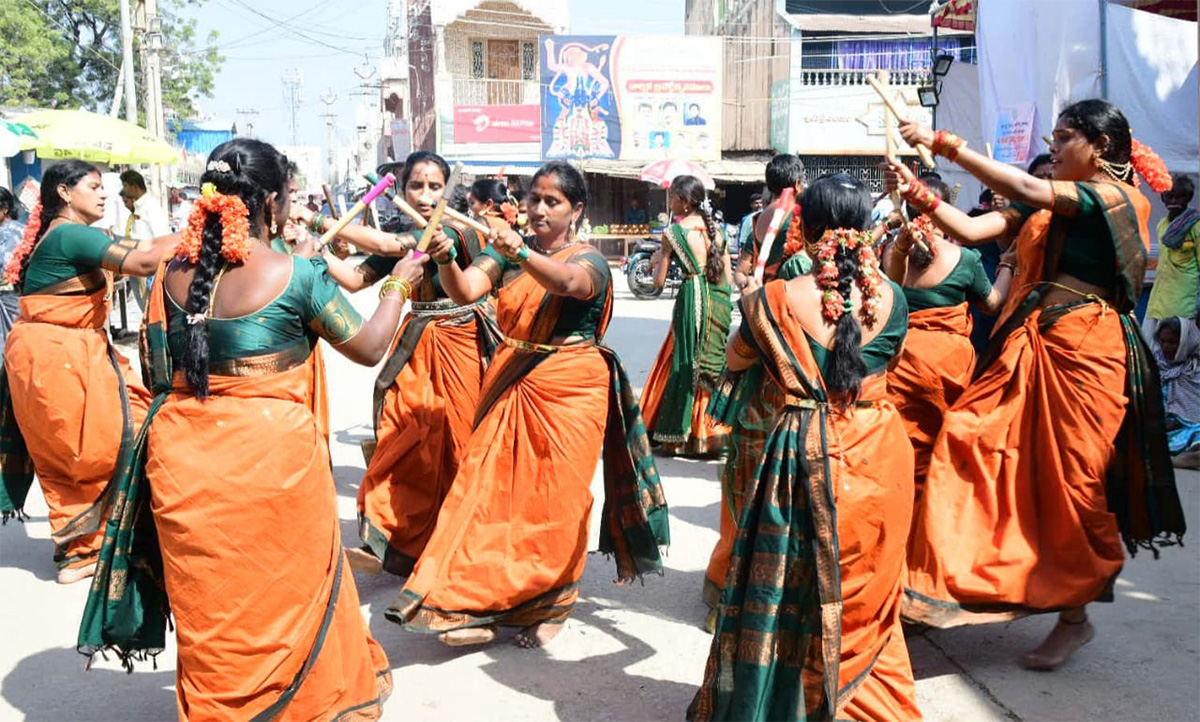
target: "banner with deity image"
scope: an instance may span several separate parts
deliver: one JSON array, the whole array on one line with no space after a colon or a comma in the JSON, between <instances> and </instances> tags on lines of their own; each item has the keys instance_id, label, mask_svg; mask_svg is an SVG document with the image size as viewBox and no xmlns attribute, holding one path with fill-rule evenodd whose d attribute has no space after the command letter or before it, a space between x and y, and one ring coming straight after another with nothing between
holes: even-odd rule
<instances>
[{"instance_id":1,"label":"banner with deity image","mask_svg":"<svg viewBox=\"0 0 1200 722\"><path fill-rule=\"evenodd\" d=\"M542 150L544 159L595 158L650 161L666 158L713 160L720 159L722 103L722 47L720 38L604 36L542 36Z\"/></svg>"}]
</instances>

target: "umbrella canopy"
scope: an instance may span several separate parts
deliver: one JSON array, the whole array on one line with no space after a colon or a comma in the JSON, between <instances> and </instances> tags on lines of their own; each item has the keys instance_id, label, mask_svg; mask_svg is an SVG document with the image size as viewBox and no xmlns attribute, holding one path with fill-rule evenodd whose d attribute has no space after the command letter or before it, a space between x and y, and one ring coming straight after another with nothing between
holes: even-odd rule
<instances>
[{"instance_id":1,"label":"umbrella canopy","mask_svg":"<svg viewBox=\"0 0 1200 722\"><path fill-rule=\"evenodd\" d=\"M666 159L653 162L646 166L640 173L640 179L663 187L669 187L676 177L684 175L692 175L702 182L705 188L711 190L715 188L715 182L702 166L696 162L680 159Z\"/></svg>"},{"instance_id":2,"label":"umbrella canopy","mask_svg":"<svg viewBox=\"0 0 1200 722\"><path fill-rule=\"evenodd\" d=\"M37 134L25 124L0 120L0 157L7 157L12 156L24 150L34 149L38 139Z\"/></svg>"},{"instance_id":3,"label":"umbrella canopy","mask_svg":"<svg viewBox=\"0 0 1200 722\"><path fill-rule=\"evenodd\" d=\"M21 117L20 121L36 132L38 140L34 147L39 157L53 159L77 158L89 161L117 164L149 163L153 165L178 162L178 152L170 145L139 126L119 119L82 110L41 110Z\"/></svg>"}]
</instances>

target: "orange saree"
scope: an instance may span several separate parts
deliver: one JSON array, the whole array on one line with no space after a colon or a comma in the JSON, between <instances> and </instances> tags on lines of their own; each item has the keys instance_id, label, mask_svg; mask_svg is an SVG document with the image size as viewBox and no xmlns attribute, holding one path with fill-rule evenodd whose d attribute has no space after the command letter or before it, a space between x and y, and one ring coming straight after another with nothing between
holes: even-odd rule
<instances>
[{"instance_id":1,"label":"orange saree","mask_svg":"<svg viewBox=\"0 0 1200 722\"><path fill-rule=\"evenodd\" d=\"M168 317L161 270L150 295L143 358L156 394L108 522L99 570L88 601L78 642L81 653L112 649L127 663L162 650L166 608L174 615L178 645L176 691L179 719L228 720L377 720L392 684L386 656L370 635L343 551L327 441L312 410L313 394L311 353L318 335L334 343L350 338L361 322L331 280L307 261L297 257L290 286L266 307L241 319L207 319L210 338L209 397L198 400L171 361L181 350L182 310ZM305 309L302 323L309 328L297 335L296 308Z\"/></svg>"},{"instance_id":2,"label":"orange saree","mask_svg":"<svg viewBox=\"0 0 1200 722\"><path fill-rule=\"evenodd\" d=\"M6 478L21 451L27 450L49 508L49 520L59 568L76 568L94 563L102 541L102 526L106 502L121 452L129 447L146 414L150 395L125 358L114 350L105 327L110 307L104 274L99 269L20 298L20 315L7 340L4 369L13 414L23 441L6 437L3 452ZM10 494L14 508L20 510L25 493Z\"/></svg>"},{"instance_id":3,"label":"orange saree","mask_svg":"<svg viewBox=\"0 0 1200 722\"><path fill-rule=\"evenodd\" d=\"M421 284L375 383L374 414L376 444L358 493L360 536L389 573L408 577L432 534L442 504L455 477L474 418L484 372L493 353L498 335L489 298L467 306L458 306L442 294L430 278ZM479 241L472 231L457 233L462 264L479 254Z\"/></svg>"},{"instance_id":4,"label":"orange saree","mask_svg":"<svg viewBox=\"0 0 1200 722\"><path fill-rule=\"evenodd\" d=\"M915 720L921 717L915 701L915 687L899 617L905 548L912 507L912 456L901 418L886 397L886 383L882 371L865 379L859 402L846 410L827 404L820 369L781 280L743 299L742 340L759 354L761 381L742 401L755 417L749 428L762 429L761 442L739 451L758 452L756 468L747 479L729 573L723 588L716 630L702 684L688 712L690 720Z\"/></svg>"},{"instance_id":5,"label":"orange saree","mask_svg":"<svg viewBox=\"0 0 1200 722\"><path fill-rule=\"evenodd\" d=\"M1111 586L1124 562L1123 538L1128 549L1166 543L1183 532L1183 519L1165 447L1158 382L1130 312L1141 289L1149 203L1130 186L1055 182L1055 211L1041 211L1028 218L1017 240L1019 273L988 353L982 359L975 379L948 412L932 452L924 495L917 509L909 552L905 618L941 627L1001 620L1028 613L1079 607L1093 601L1111 601ZM1103 239L1118 257L1118 277L1113 282L1114 306L1089 296L1072 303L1042 307L1039 302L1051 285L1069 224L1086 202L1098 205L1113 239Z\"/></svg>"},{"instance_id":6,"label":"orange saree","mask_svg":"<svg viewBox=\"0 0 1200 722\"><path fill-rule=\"evenodd\" d=\"M970 381L975 366L975 353L970 341L972 318L966 302L954 306L931 308L911 312L905 346L897 363L887 374L888 398L896 407L903 419L915 452L916 492L918 499L922 492L930 454L945 412L959 397Z\"/></svg>"},{"instance_id":7,"label":"orange saree","mask_svg":"<svg viewBox=\"0 0 1200 722\"><path fill-rule=\"evenodd\" d=\"M605 261L589 247L578 244L556 258L588 267L600 297L587 302L551 295L517 265L501 276L503 265L489 253L477 261L499 288L498 321L506 339L488 370L474 426L456 477L443 505L434 533L399 597L385 613L388 619L417 631L435 632L493 624L524 627L565 621L573 608L586 559L589 517L593 501L590 486L597 465L604 452L606 487L601 549L616 556L620 579L662 569L657 545L666 541L666 508L636 403L613 353L599 344L611 313L611 291ZM558 327L565 308L575 311L600 309L595 329L575 328L588 339L569 346L550 344L567 329Z\"/></svg>"}]
</instances>

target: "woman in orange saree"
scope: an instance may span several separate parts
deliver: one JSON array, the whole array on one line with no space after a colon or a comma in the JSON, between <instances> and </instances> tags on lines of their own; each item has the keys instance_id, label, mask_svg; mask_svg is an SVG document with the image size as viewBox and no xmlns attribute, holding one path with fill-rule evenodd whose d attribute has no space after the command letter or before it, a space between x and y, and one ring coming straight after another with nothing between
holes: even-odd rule
<instances>
[{"instance_id":1,"label":"woman in orange saree","mask_svg":"<svg viewBox=\"0 0 1200 722\"><path fill-rule=\"evenodd\" d=\"M357 498L362 548L346 549L355 569L408 577L432 533L442 504L456 475L478 402L483 375L499 339L489 298L462 305L455 303L444 291L440 273L431 268L431 273L415 288L409 315L405 318L376 380L373 397L375 440ZM399 256L416 247L424 232L406 233L378 240L379 232L360 226L344 233L347 240L375 252L355 268L330 258L331 270L344 288L353 291L372 285L385 275ZM445 192L450 170L444 159L433 153L420 152L410 155L398 180L407 203L428 220ZM483 240L469 228L445 224L445 234L454 241L459 268L465 268L482 250ZM327 221L302 208L293 213L323 233Z\"/></svg>"},{"instance_id":2,"label":"woman in orange saree","mask_svg":"<svg viewBox=\"0 0 1200 722\"><path fill-rule=\"evenodd\" d=\"M667 543L667 509L636 401L617 355L601 343L611 315L612 291L608 264L594 248L572 240L572 225L583 212L587 192L580 172L566 163L550 163L535 174L528 199L536 246L528 246L513 232L501 236L465 272L450 263L454 256L449 240L440 236L429 250L441 267L444 285L452 298L464 303L498 290L498 320L506 340L488 371L474 426L461 464L426 550L396 601L385 612L388 619L416 631L441 633L441 640L451 645L490 642L498 625L523 627L517 641L521 646L540 646L555 636L572 611L586 559L592 478L603 453L605 493L600 549L616 558L620 581L662 570L658 545Z\"/></svg>"},{"instance_id":3,"label":"woman in orange saree","mask_svg":"<svg viewBox=\"0 0 1200 722\"><path fill-rule=\"evenodd\" d=\"M950 235L972 243L1016 233L1017 265L1011 293L972 383L948 411L933 449L924 494L915 518L910 552L905 617L939 627L993 621L1030 613L1059 611L1059 622L1041 646L1022 657L1024 667L1051 671L1095 634L1085 612L1088 602L1112 600L1112 586L1128 551L1174 542L1185 530L1166 442L1157 370L1132 318L1146 264L1148 201L1133 185L1135 168L1156 186L1161 179L1148 149L1138 147L1120 110L1104 100L1087 100L1063 109L1052 135L1053 180L1038 179L965 148L957 135L904 123L900 131L910 143L926 143L1014 202L1009 209L972 218L932 198L905 168L893 162L885 179Z\"/></svg>"},{"instance_id":4,"label":"woman in orange saree","mask_svg":"<svg viewBox=\"0 0 1200 722\"><path fill-rule=\"evenodd\" d=\"M287 214L284 156L261 140L235 139L214 149L186 232L173 261L156 276L147 316L145 358L155 396L107 526L100 568L85 611L78 644L85 655L111 647L126 661L162 650L166 609L174 616L178 646L176 691L179 719L228 720L377 720L392 683L385 654L368 631L342 547L328 447L311 410L308 358L320 338L357 364L376 364L390 344L407 294L422 275L419 262L398 262L373 317L364 323L319 262L275 252L268 241Z\"/></svg>"},{"instance_id":5,"label":"woman in orange saree","mask_svg":"<svg viewBox=\"0 0 1200 722\"><path fill-rule=\"evenodd\" d=\"M727 446L729 429L706 414L714 385L723 368L725 347L732 315L730 296L731 278L727 251L710 214L704 187L694 176L683 175L675 178L671 185L671 210L679 220L663 233L664 248L656 265L655 285L660 287L665 280L672 255L679 260L685 280L675 300L671 327L643 388L641 406L650 436L668 453L686 455L707 455L720 453Z\"/></svg>"},{"instance_id":6,"label":"woman in orange saree","mask_svg":"<svg viewBox=\"0 0 1200 722\"><path fill-rule=\"evenodd\" d=\"M727 364L732 373L751 373L755 384L734 404L750 445L738 451L758 454L754 472L747 477L729 573L723 586L714 637L701 686L687 712L688 720L916 720L915 686L900 621L905 544L912 510L913 458L902 420L886 396L885 372L904 344L908 315L903 295L881 275L869 234L870 195L863 183L841 174L817 179L804 193L802 215L806 238L785 248L779 279L742 297L743 324L730 343ZM820 268L804 273L799 254L805 246Z\"/></svg>"},{"instance_id":7,"label":"woman in orange saree","mask_svg":"<svg viewBox=\"0 0 1200 722\"><path fill-rule=\"evenodd\" d=\"M902 224L895 240L883 250L882 265L889 278L901 286L909 308L909 329L906 347L887 378L889 398L903 417L915 453L916 497L919 502L932 448L946 410L956 401L971 379L975 365L975 352L970 340L973 323L968 304L974 304L990 315L998 313L1005 300L1012 277L1014 254L1000 262L995 287L988 278L978 251L951 243L929 218L909 208L907 223L897 210L888 225ZM950 192L942 181L932 180L927 183L934 195L943 200Z\"/></svg>"},{"instance_id":8,"label":"woman in orange saree","mask_svg":"<svg viewBox=\"0 0 1200 722\"><path fill-rule=\"evenodd\" d=\"M143 247L113 242L106 234L89 226L103 216L106 197L97 168L83 161L66 161L48 168L22 242L6 267L6 280L20 289L20 315L8 337L0 383L0 511L18 519L35 472L47 501L59 583L72 583L93 575L102 538L102 521L112 497L114 473L144 419L150 395L125 358L114 349L106 328L110 306L107 272L149 276L163 254L178 238L167 236Z\"/></svg>"}]
</instances>

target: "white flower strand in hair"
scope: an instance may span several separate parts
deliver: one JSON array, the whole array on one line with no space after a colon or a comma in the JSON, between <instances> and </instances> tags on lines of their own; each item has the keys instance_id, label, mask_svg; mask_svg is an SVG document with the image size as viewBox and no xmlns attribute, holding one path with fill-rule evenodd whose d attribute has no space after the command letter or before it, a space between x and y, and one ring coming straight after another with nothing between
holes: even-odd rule
<instances>
[{"instance_id":1,"label":"white flower strand in hair","mask_svg":"<svg viewBox=\"0 0 1200 722\"><path fill-rule=\"evenodd\" d=\"M232 170L228 162L221 160L211 161L207 164L206 169L208 171L213 171L227 173Z\"/></svg>"},{"instance_id":2,"label":"white flower strand in hair","mask_svg":"<svg viewBox=\"0 0 1200 722\"><path fill-rule=\"evenodd\" d=\"M701 210L705 213L710 216L712 215L713 209L710 199L706 196L699 206Z\"/></svg>"}]
</instances>

